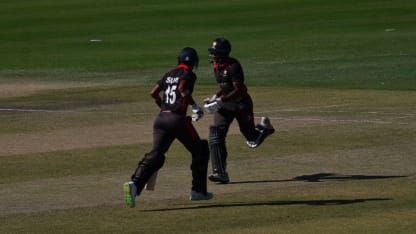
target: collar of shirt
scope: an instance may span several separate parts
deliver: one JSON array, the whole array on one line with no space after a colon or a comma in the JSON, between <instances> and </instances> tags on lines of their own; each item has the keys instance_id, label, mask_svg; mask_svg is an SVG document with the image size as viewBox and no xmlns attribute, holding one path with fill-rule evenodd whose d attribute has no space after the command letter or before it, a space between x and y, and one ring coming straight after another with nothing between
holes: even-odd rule
<instances>
[{"instance_id":1,"label":"collar of shirt","mask_svg":"<svg viewBox=\"0 0 416 234\"><path fill-rule=\"evenodd\" d=\"M180 64L176 67L188 70L190 70L190 66L186 64L180 63L182 64Z\"/></svg>"}]
</instances>

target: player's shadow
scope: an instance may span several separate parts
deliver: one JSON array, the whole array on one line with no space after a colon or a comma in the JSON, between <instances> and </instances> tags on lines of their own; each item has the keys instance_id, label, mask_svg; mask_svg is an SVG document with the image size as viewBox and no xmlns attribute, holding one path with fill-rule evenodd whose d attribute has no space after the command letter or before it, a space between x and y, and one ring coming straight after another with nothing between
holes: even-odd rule
<instances>
[{"instance_id":1,"label":"player's shadow","mask_svg":"<svg viewBox=\"0 0 416 234\"><path fill-rule=\"evenodd\" d=\"M215 208L238 207L263 206L274 206L297 205L323 206L336 205L343 205L375 201L388 201L392 199L388 198L363 198L361 199L340 199L318 200L290 201L275 201L253 202L241 202L219 203L215 203L187 206L159 209L144 210L144 212L170 211L181 210L189 210L200 209ZM396 176L364 175L340 175L333 173L319 173L315 174L298 176L291 179L273 180L259 180L237 181L230 182L229 184L241 184L264 183L297 182L295 181L314 182L339 181L362 180L372 180L381 179L398 178L409 177L407 176Z\"/></svg>"},{"instance_id":2,"label":"player's shadow","mask_svg":"<svg viewBox=\"0 0 416 234\"><path fill-rule=\"evenodd\" d=\"M367 202L374 201L387 201L392 200L389 198L367 198L363 199L340 199L318 200L292 201L276 201L254 202L234 202L226 203L204 204L181 207L168 208L158 209L144 210L144 212L154 212L167 211L190 210L203 209L216 208L239 207L243 207L266 206L276 206L299 205L321 206L338 205L345 205L350 204Z\"/></svg>"},{"instance_id":3,"label":"player's shadow","mask_svg":"<svg viewBox=\"0 0 416 234\"><path fill-rule=\"evenodd\" d=\"M318 182L335 181L339 181L362 180L372 180L379 179L398 178L409 177L407 176L386 176L374 175L376 176L370 175L340 175L333 173L316 173L318 174L304 175L298 176L291 179L275 180L259 180L239 181L235 181L228 183L231 184L240 184L263 183L267 183L290 182L299 181L310 182Z\"/></svg>"}]
</instances>

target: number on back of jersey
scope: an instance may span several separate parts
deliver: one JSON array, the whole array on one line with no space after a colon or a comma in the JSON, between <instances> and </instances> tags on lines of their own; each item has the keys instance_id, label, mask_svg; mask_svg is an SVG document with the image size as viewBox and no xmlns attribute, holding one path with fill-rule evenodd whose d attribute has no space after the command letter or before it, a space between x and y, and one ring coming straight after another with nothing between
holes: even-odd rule
<instances>
[{"instance_id":1,"label":"number on back of jersey","mask_svg":"<svg viewBox=\"0 0 416 234\"><path fill-rule=\"evenodd\" d=\"M167 104L171 104L171 105L175 104L177 96L176 93L177 85L169 85L165 91L165 103Z\"/></svg>"}]
</instances>

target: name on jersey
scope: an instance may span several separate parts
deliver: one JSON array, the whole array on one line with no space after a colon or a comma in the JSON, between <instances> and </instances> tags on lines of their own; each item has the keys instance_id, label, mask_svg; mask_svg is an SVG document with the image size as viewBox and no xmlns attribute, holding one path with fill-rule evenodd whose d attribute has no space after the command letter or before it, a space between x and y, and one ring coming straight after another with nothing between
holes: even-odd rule
<instances>
[{"instance_id":1,"label":"name on jersey","mask_svg":"<svg viewBox=\"0 0 416 234\"><path fill-rule=\"evenodd\" d=\"M167 77L165 83L170 84L175 84L179 82L179 77Z\"/></svg>"}]
</instances>

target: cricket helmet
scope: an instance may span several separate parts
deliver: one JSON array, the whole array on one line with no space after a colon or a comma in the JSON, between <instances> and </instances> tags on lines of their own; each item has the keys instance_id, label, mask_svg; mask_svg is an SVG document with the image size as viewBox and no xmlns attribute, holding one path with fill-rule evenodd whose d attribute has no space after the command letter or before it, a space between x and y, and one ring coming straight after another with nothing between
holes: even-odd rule
<instances>
[{"instance_id":1,"label":"cricket helmet","mask_svg":"<svg viewBox=\"0 0 416 234\"><path fill-rule=\"evenodd\" d=\"M184 47L180 52L178 56L178 64L182 64L181 63L189 65L193 67L198 67L199 59L196 50L190 47Z\"/></svg>"},{"instance_id":2,"label":"cricket helmet","mask_svg":"<svg viewBox=\"0 0 416 234\"><path fill-rule=\"evenodd\" d=\"M212 42L212 46L209 48L208 49L209 53L212 54L224 56L228 56L231 51L231 45L230 43L227 39L223 38L217 38Z\"/></svg>"}]
</instances>

